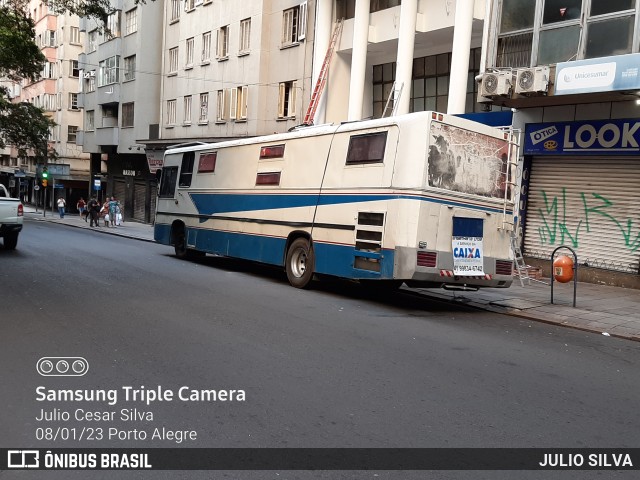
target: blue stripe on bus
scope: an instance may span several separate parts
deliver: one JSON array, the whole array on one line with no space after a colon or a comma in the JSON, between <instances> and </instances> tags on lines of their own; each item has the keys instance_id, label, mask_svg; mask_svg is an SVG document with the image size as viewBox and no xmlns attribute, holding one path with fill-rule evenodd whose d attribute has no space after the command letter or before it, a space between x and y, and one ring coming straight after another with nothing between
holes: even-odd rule
<instances>
[{"instance_id":1,"label":"blue stripe on bus","mask_svg":"<svg viewBox=\"0 0 640 480\"><path fill-rule=\"evenodd\" d=\"M361 202L384 201L399 199L418 200L462 207L478 210L502 213L502 209L482 206L459 202L428 197L393 194L355 194L351 195L345 194L322 194L318 199L318 194L229 194L207 193L189 193L200 215L213 215L223 213L281 209L286 208L306 207L318 205L330 205Z\"/></svg>"},{"instance_id":2,"label":"blue stripe on bus","mask_svg":"<svg viewBox=\"0 0 640 480\"><path fill-rule=\"evenodd\" d=\"M282 238L227 232L205 229L195 229L187 227L188 238L195 239L195 249L209 253L255 261L280 266L284 266L284 252L286 244L286 239ZM393 278L394 258L394 251L386 250L376 256L380 258L380 272L358 269L353 266L357 256L370 257L359 252L352 245L339 245L314 242L316 261L314 272L354 279L389 279ZM156 223L154 227L154 239L160 244L170 244L170 225Z\"/></svg>"}]
</instances>

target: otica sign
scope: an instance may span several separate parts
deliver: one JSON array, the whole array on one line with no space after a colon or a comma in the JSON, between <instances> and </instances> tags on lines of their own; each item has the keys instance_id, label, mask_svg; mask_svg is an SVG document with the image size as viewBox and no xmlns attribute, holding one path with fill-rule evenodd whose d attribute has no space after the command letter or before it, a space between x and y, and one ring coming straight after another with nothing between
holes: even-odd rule
<instances>
[{"instance_id":1,"label":"otica sign","mask_svg":"<svg viewBox=\"0 0 640 480\"><path fill-rule=\"evenodd\" d=\"M577 122L560 122L527 124L525 131L524 154L529 155L640 155L640 119L616 119L608 120Z\"/></svg>"}]
</instances>

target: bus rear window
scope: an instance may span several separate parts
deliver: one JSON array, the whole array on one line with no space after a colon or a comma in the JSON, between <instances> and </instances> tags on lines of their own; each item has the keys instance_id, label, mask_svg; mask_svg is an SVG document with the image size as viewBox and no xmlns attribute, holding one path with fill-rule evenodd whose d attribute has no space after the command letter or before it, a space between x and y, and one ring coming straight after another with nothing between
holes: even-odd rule
<instances>
[{"instance_id":1,"label":"bus rear window","mask_svg":"<svg viewBox=\"0 0 640 480\"><path fill-rule=\"evenodd\" d=\"M346 165L374 163L382 163L384 158L384 154L386 142L387 132L351 136L346 161Z\"/></svg>"}]
</instances>

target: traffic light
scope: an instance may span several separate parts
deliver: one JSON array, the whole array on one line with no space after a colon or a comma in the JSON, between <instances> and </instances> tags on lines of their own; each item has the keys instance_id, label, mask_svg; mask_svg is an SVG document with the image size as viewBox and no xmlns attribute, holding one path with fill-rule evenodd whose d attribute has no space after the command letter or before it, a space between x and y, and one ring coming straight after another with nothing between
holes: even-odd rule
<instances>
[{"instance_id":1,"label":"traffic light","mask_svg":"<svg viewBox=\"0 0 640 480\"><path fill-rule=\"evenodd\" d=\"M48 186L48 182L47 178L43 178L41 182L42 183L42 187L46 187Z\"/></svg>"},{"instance_id":2,"label":"traffic light","mask_svg":"<svg viewBox=\"0 0 640 480\"><path fill-rule=\"evenodd\" d=\"M48 183L48 170L46 166L45 166L42 171L42 185L43 187L47 187Z\"/></svg>"}]
</instances>

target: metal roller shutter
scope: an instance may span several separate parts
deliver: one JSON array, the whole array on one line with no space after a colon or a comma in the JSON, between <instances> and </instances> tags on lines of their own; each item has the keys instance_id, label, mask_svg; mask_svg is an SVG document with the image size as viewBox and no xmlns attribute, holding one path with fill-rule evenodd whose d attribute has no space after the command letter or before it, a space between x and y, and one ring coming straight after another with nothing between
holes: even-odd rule
<instances>
[{"instance_id":1,"label":"metal roller shutter","mask_svg":"<svg viewBox=\"0 0 640 480\"><path fill-rule=\"evenodd\" d=\"M120 181L116 180L114 184L113 194L124 208L125 198L126 187L124 181Z\"/></svg>"},{"instance_id":2,"label":"metal roller shutter","mask_svg":"<svg viewBox=\"0 0 640 480\"><path fill-rule=\"evenodd\" d=\"M146 187L145 183L134 183L134 188L133 218L138 221L143 222L145 221L145 209Z\"/></svg>"},{"instance_id":3,"label":"metal roller shutter","mask_svg":"<svg viewBox=\"0 0 640 480\"><path fill-rule=\"evenodd\" d=\"M529 256L549 259L554 249L563 244L575 250L580 264L598 268L634 273L638 273L640 258L640 218L637 211L640 206L640 161L636 158L559 158L537 157L533 159L529 186L524 245L524 253Z\"/></svg>"}]
</instances>

